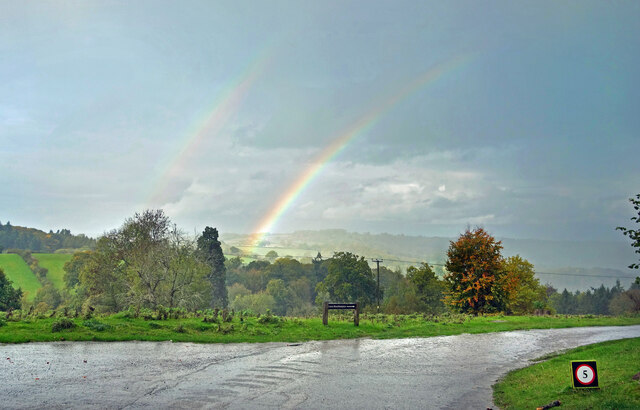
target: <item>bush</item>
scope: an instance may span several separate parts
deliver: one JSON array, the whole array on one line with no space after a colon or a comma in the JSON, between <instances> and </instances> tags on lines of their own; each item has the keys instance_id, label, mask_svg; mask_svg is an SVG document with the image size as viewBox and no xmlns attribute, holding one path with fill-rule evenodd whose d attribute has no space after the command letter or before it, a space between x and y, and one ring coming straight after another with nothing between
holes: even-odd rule
<instances>
[{"instance_id":1,"label":"bush","mask_svg":"<svg viewBox=\"0 0 640 410\"><path fill-rule=\"evenodd\" d=\"M0 319L0 327L2 327L6 325L6 321L4 319Z\"/></svg>"},{"instance_id":2,"label":"bush","mask_svg":"<svg viewBox=\"0 0 640 410\"><path fill-rule=\"evenodd\" d=\"M160 304L157 308L156 320L167 320L169 315L169 312L161 305Z\"/></svg>"},{"instance_id":3,"label":"bush","mask_svg":"<svg viewBox=\"0 0 640 410\"><path fill-rule=\"evenodd\" d=\"M88 320L84 320L83 325L91 330L101 332L106 330L110 330L113 326L97 321L99 320L92 319Z\"/></svg>"},{"instance_id":4,"label":"bush","mask_svg":"<svg viewBox=\"0 0 640 410\"><path fill-rule=\"evenodd\" d=\"M52 324L52 332L57 332L68 329L72 329L76 327L75 323L69 319L65 318L62 318Z\"/></svg>"},{"instance_id":5,"label":"bush","mask_svg":"<svg viewBox=\"0 0 640 410\"><path fill-rule=\"evenodd\" d=\"M281 322L281 318L277 316L271 314L271 310L267 309L267 314L263 315L258 318L257 322L261 324L278 324Z\"/></svg>"},{"instance_id":6,"label":"bush","mask_svg":"<svg viewBox=\"0 0 640 410\"><path fill-rule=\"evenodd\" d=\"M174 332L179 333L186 333L187 331L183 324L180 324L174 328Z\"/></svg>"}]
</instances>

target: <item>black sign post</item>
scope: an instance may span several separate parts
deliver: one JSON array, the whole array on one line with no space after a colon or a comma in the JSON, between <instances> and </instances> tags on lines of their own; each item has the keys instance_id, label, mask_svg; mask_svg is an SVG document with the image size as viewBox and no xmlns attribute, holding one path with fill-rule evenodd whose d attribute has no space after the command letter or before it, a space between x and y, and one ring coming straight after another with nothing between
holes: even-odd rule
<instances>
[{"instance_id":1,"label":"black sign post","mask_svg":"<svg viewBox=\"0 0 640 410\"><path fill-rule=\"evenodd\" d=\"M571 361L572 379L574 389L595 388L599 388L596 361L594 360Z\"/></svg>"},{"instance_id":2,"label":"black sign post","mask_svg":"<svg viewBox=\"0 0 640 410\"><path fill-rule=\"evenodd\" d=\"M359 326L359 303L335 303L323 302L323 325L328 325L328 309L341 310L354 310L354 325Z\"/></svg>"}]
</instances>

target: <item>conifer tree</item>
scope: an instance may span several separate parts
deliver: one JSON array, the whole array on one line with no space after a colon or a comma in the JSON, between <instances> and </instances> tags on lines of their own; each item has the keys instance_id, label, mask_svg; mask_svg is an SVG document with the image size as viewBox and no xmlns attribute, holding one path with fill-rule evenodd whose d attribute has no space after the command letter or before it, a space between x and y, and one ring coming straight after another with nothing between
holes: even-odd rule
<instances>
[{"instance_id":1,"label":"conifer tree","mask_svg":"<svg viewBox=\"0 0 640 410\"><path fill-rule=\"evenodd\" d=\"M221 247L221 243L218 239L218 232L216 228L206 227L201 235L198 239L197 244L202 260L210 267L210 272L208 278L212 286L212 292L211 307L227 308L228 304L228 297L226 285L226 274L225 259Z\"/></svg>"}]
</instances>

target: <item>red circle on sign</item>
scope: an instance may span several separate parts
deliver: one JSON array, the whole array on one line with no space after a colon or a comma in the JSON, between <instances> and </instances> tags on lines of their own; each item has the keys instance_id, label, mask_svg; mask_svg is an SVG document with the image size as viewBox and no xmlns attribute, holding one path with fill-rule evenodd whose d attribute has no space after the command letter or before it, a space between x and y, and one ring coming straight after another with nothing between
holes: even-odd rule
<instances>
[{"instance_id":1,"label":"red circle on sign","mask_svg":"<svg viewBox=\"0 0 640 410\"><path fill-rule=\"evenodd\" d=\"M575 372L575 376L578 382L583 385L588 385L592 384L595 379L595 373L594 369L590 366L586 364L581 364L583 365L578 366ZM583 382L579 376L579 372L582 370L586 370L585 367L589 369L591 373L590 372L590 377L587 381Z\"/></svg>"}]
</instances>

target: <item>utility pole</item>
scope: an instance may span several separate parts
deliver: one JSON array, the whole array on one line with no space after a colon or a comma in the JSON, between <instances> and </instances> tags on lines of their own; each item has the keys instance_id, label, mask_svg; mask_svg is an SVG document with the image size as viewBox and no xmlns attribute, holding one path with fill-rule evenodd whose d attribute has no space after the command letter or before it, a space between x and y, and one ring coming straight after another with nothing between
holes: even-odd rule
<instances>
[{"instance_id":1,"label":"utility pole","mask_svg":"<svg viewBox=\"0 0 640 410\"><path fill-rule=\"evenodd\" d=\"M380 259L373 259L371 260L377 264L377 310L379 314L380 308L380 263L384 261Z\"/></svg>"}]
</instances>

